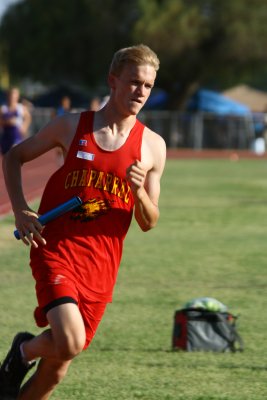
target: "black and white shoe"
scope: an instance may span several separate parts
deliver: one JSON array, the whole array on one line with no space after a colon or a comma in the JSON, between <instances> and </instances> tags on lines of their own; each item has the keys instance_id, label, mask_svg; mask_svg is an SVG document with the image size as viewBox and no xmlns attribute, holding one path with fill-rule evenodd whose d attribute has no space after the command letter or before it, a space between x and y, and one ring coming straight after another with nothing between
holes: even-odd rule
<instances>
[{"instance_id":1,"label":"black and white shoe","mask_svg":"<svg viewBox=\"0 0 267 400\"><path fill-rule=\"evenodd\" d=\"M22 332L17 334L14 338L10 349L0 368L0 400L15 400L18 396L21 384L24 378L27 373L36 363L35 361L28 365L23 361L20 349L20 345L24 342L34 338L33 334L26 332Z\"/></svg>"}]
</instances>

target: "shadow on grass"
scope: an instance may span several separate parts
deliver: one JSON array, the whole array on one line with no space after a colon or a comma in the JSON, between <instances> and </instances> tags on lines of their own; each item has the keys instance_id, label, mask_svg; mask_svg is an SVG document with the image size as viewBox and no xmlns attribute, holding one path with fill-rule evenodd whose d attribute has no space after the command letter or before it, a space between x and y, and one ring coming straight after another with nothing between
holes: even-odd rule
<instances>
[{"instance_id":1,"label":"shadow on grass","mask_svg":"<svg viewBox=\"0 0 267 400\"><path fill-rule=\"evenodd\" d=\"M96 351L105 352L119 352L117 351L124 352L135 352L135 354L137 350L139 352L158 353L174 353L176 352L171 349L147 349L137 348L139 349L133 348L127 348L121 347L119 348L103 347L99 349Z\"/></svg>"},{"instance_id":2,"label":"shadow on grass","mask_svg":"<svg viewBox=\"0 0 267 400\"><path fill-rule=\"evenodd\" d=\"M234 370L243 369L241 370L246 369L252 371L267 371L267 365L265 366L258 366L252 365L254 366L246 365L237 365L229 364L225 364L220 366L221 369L230 369Z\"/></svg>"},{"instance_id":3,"label":"shadow on grass","mask_svg":"<svg viewBox=\"0 0 267 400\"><path fill-rule=\"evenodd\" d=\"M189 354L189 352L179 351L180 350L165 349L159 348L153 349L137 348L139 349L133 348L121 347L119 348L103 347L95 351L106 352L111 352L109 353L116 352L132 352L136 353L137 351L140 353L162 353L166 354L170 353L175 354L179 353L184 354ZM267 365L265 366L249 365L237 365L228 363L224 363L220 365L217 366L222 369L243 370L245 370L244 369L252 371L267 371ZM204 352L192 352L191 354L201 353L204 354ZM216 354L220 355L223 353L218 352L218 353L215 352L211 354Z\"/></svg>"}]
</instances>

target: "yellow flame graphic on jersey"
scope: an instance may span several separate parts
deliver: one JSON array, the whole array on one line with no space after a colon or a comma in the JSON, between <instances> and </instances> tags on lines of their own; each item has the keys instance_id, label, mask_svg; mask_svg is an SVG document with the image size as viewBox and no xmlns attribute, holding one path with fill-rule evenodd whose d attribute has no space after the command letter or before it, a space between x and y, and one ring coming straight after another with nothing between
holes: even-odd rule
<instances>
[{"instance_id":1,"label":"yellow flame graphic on jersey","mask_svg":"<svg viewBox=\"0 0 267 400\"><path fill-rule=\"evenodd\" d=\"M72 217L71 218L76 220L80 220L83 222L89 221L95 219L101 215L103 215L107 213L111 208L110 204L111 202L107 200L99 199L95 198L87 201L80 206L72 213Z\"/></svg>"}]
</instances>

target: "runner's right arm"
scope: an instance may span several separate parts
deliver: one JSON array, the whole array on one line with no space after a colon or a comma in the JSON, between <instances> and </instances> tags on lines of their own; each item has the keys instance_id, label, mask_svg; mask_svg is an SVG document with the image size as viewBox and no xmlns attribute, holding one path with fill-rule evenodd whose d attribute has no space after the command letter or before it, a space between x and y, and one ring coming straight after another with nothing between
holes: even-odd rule
<instances>
[{"instance_id":1,"label":"runner's right arm","mask_svg":"<svg viewBox=\"0 0 267 400\"><path fill-rule=\"evenodd\" d=\"M56 147L61 147L66 154L75 132L78 119L77 115L71 115L55 118L43 128L35 135L30 137L24 141L10 149L10 150L3 158L3 169L5 181L15 217L15 224L21 236L21 240L27 245L31 244L35 247L39 247L37 243L34 239L34 236L41 244L45 244L45 240L41 237L42 226L37 219L38 215L28 206L23 192L21 174L21 168L23 164L32 160L40 156L50 150Z\"/></svg>"}]
</instances>

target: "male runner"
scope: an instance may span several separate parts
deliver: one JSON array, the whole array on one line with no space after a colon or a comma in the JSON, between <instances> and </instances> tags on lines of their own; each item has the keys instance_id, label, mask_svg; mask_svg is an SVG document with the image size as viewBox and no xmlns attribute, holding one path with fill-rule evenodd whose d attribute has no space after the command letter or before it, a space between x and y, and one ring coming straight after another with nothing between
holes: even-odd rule
<instances>
[{"instance_id":1,"label":"male runner","mask_svg":"<svg viewBox=\"0 0 267 400\"><path fill-rule=\"evenodd\" d=\"M108 76L111 97L104 108L97 112L88 111L77 114L68 114L54 119L34 136L10 150L4 160L4 172L7 187L13 207L17 228L24 243L31 245L30 263L35 280L38 305L34 314L38 327L50 326L37 336L24 332L17 334L0 371L0 396L23 400L47 400L55 388L65 375L72 359L89 346L105 310L106 304L112 300L112 294L122 253L123 241L130 225L133 210L138 224L144 232L156 226L159 216L158 202L160 193L160 179L165 165L166 147L162 138L138 121L136 117L151 93L159 66L159 61L155 53L144 44L118 50L113 57ZM29 208L25 200L21 186L20 170L22 165L57 146L61 146L65 160L64 165L52 175L44 191L39 210L40 215L77 194L83 201L83 205L51 222L44 229L37 220L38 214ZM29 380L21 387L22 380L36 359L40 359L36 370Z\"/></svg>"}]
</instances>

